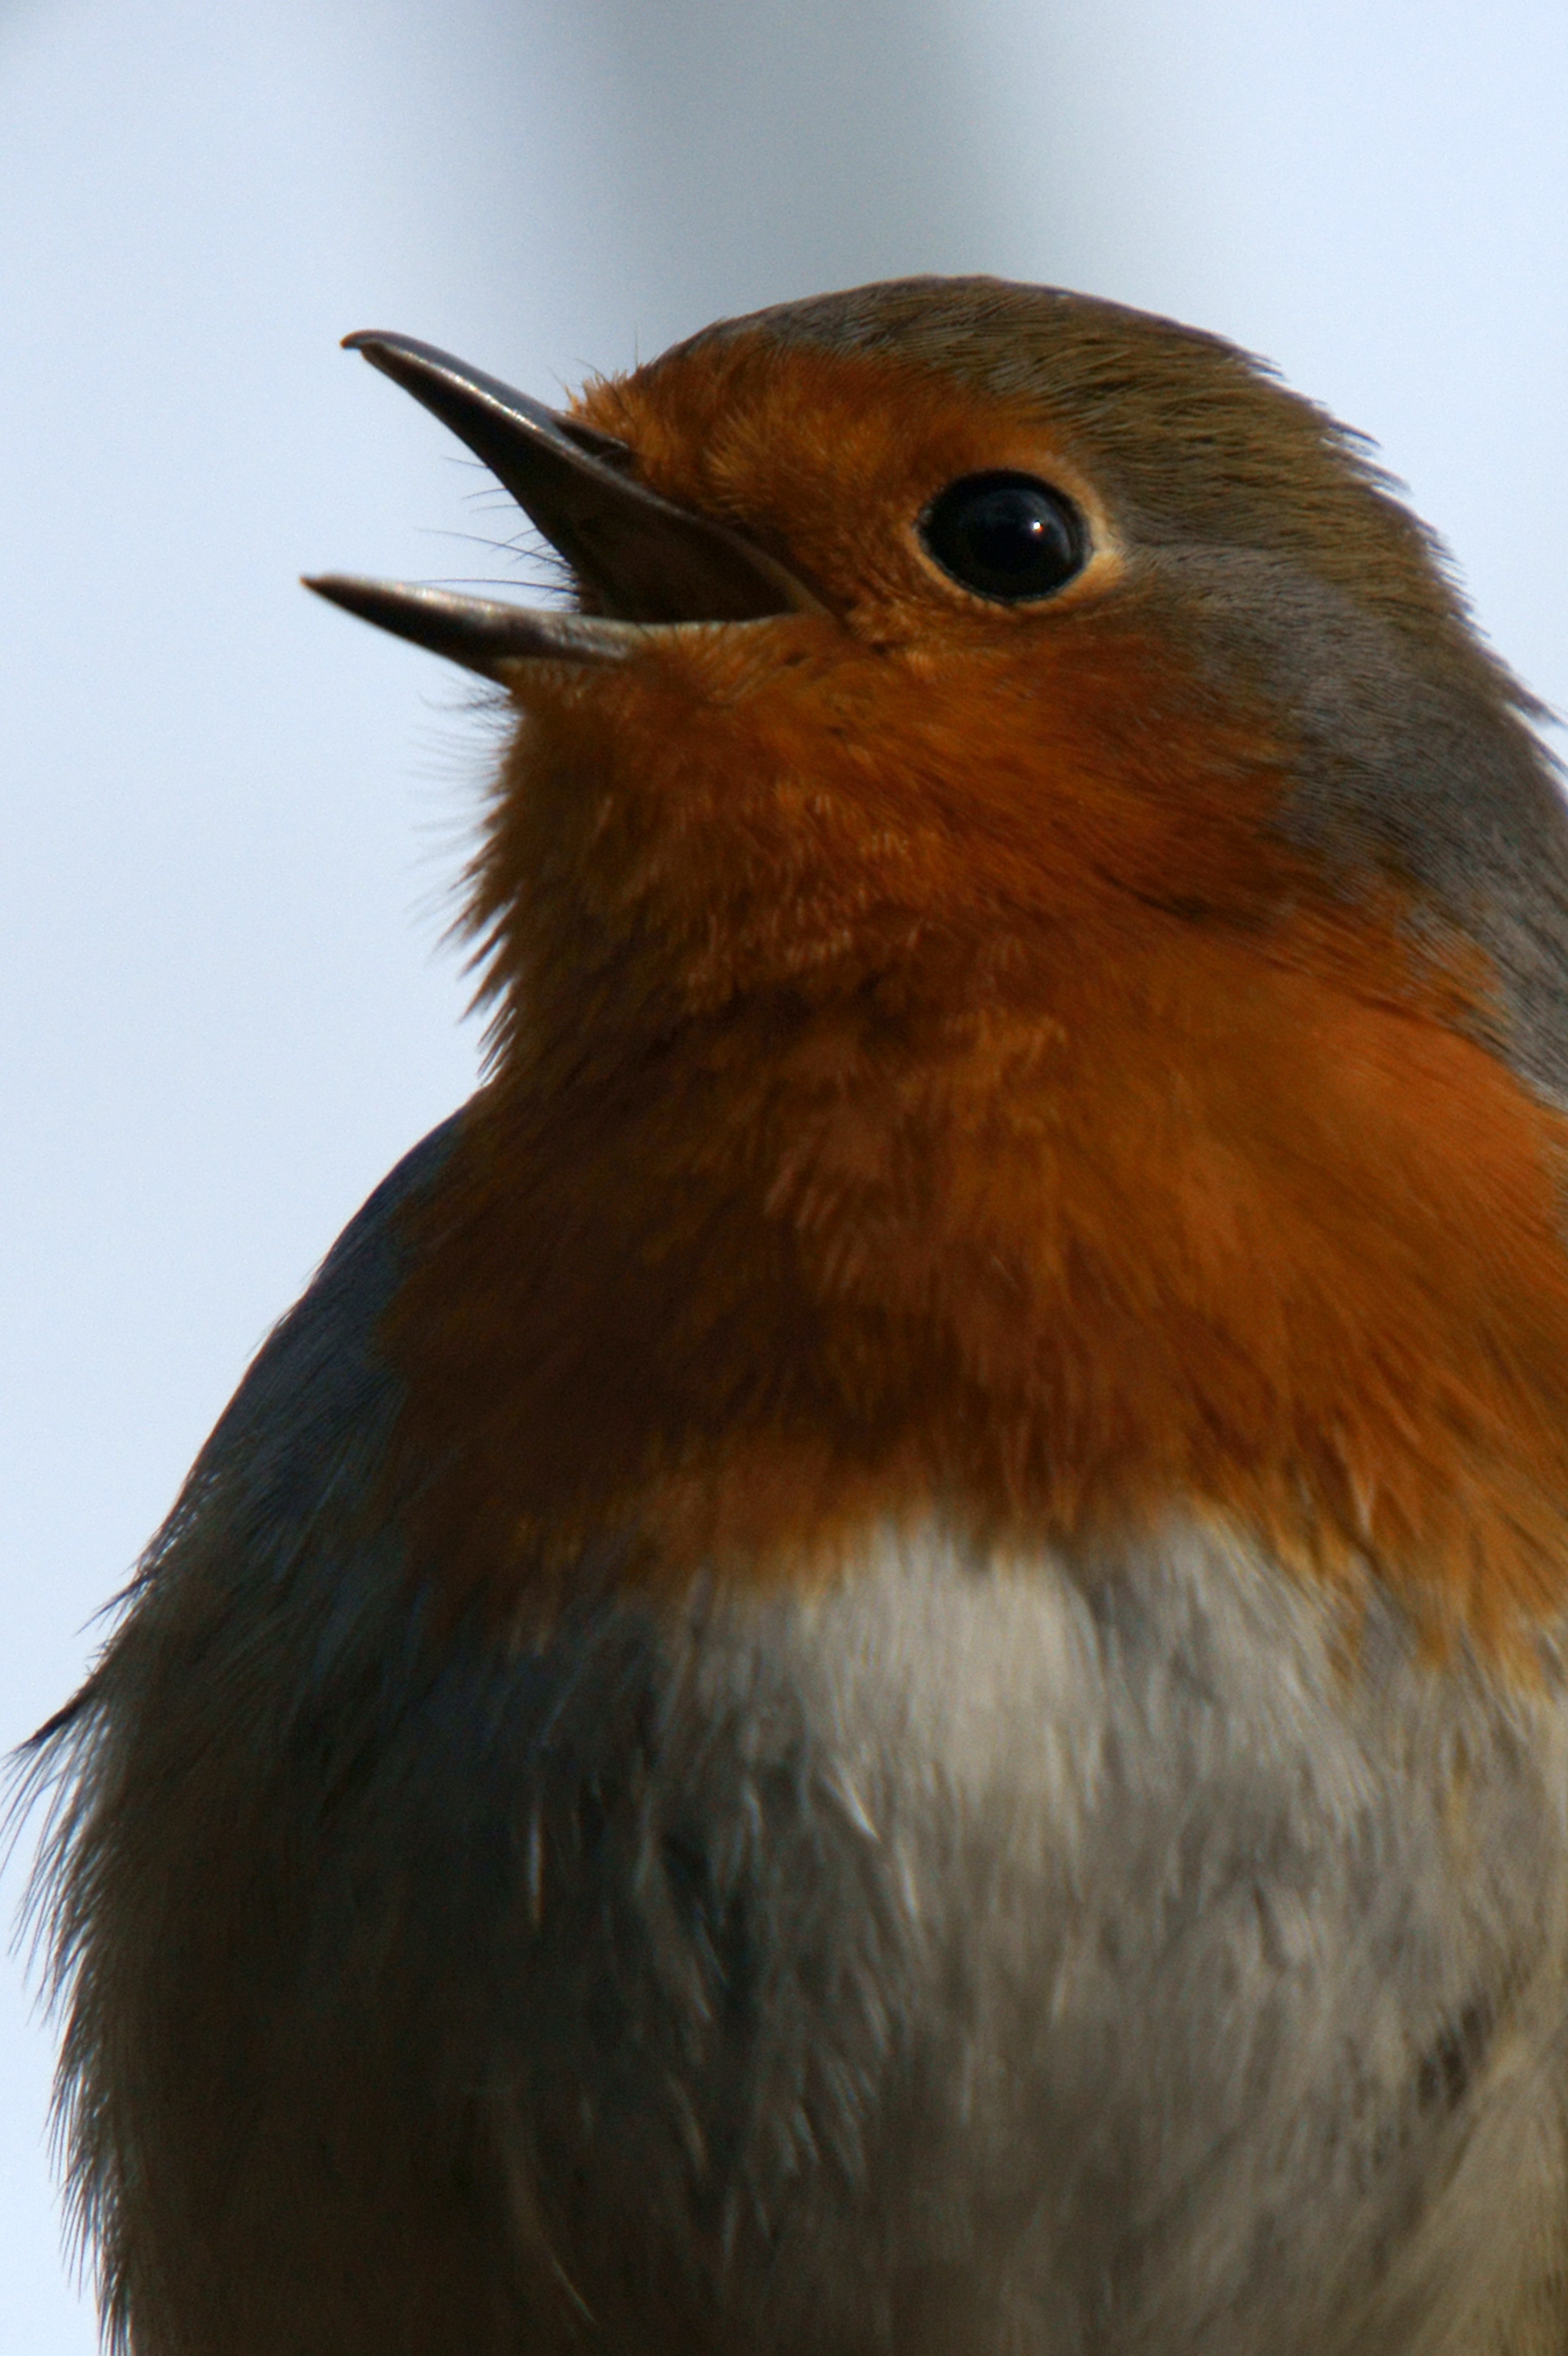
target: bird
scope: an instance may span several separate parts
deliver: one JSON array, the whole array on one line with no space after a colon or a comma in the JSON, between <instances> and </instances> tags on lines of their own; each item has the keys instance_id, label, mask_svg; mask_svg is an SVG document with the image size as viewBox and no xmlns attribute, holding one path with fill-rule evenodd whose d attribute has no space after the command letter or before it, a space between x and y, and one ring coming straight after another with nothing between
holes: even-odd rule
<instances>
[{"instance_id":1,"label":"bird","mask_svg":"<svg viewBox=\"0 0 1568 2356\"><path fill-rule=\"evenodd\" d=\"M1475 628L1449 561L1360 438L1223 338L1093 296L985 278L922 277L799 300L715 325L553 410L412 337L347 339L479 457L564 562L569 607L332 574L308 584L333 605L478 673L508 718L463 906L491 1028L480 1087L377 1188L249 1369L137 1573L99 1663L32 1753L53 1809L40 1872L64 2026L59 2095L73 2218L94 2251L108 2345L133 2356L1538 2356L1568 2347L1568 824L1539 708Z\"/></svg>"}]
</instances>

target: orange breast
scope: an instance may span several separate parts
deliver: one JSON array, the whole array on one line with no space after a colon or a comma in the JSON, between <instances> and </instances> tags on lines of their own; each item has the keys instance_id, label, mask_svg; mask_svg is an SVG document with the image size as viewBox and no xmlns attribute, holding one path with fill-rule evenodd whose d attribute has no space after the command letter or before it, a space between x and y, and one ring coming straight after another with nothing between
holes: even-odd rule
<instances>
[{"instance_id":1,"label":"orange breast","mask_svg":"<svg viewBox=\"0 0 1568 2356\"><path fill-rule=\"evenodd\" d=\"M1468 948L1425 947L1391 887L1345 893L1271 826L1289 755L1264 730L1224 732L1134 616L1064 631L1055 663L983 646L936 692L918 654L845 653L832 623L800 616L651 655L611 680L555 672L534 682L478 885L509 1012L502 1060L437 1198L417 1215L416 1259L386 1335L409 1389L392 1476L420 1566L456 1611L478 1598L503 1619L553 1609L593 1538L618 1533L618 1576L677 1588L703 1563L729 1578L820 1577L873 1517L941 1512L1026 1541L1079 1544L1190 1507L1233 1517L1311 1573L1393 1580L1436 1627L1466 1622L1490 1640L1561 1602L1568 1486L1568 1270L1560 1235L1563 1126L1479 1040L1492 1015L1487 976Z\"/></svg>"}]
</instances>

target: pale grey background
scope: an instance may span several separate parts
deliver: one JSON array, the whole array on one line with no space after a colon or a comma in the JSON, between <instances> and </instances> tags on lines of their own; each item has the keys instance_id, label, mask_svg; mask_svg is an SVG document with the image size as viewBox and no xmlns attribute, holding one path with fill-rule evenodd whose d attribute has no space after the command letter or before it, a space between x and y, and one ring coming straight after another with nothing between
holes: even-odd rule
<instances>
[{"instance_id":1,"label":"pale grey background","mask_svg":"<svg viewBox=\"0 0 1568 2356\"><path fill-rule=\"evenodd\" d=\"M89 1617L122 1579L250 1352L368 1186L471 1083L477 1049L460 969L439 938L490 744L455 674L313 604L293 584L307 566L522 580L528 571L456 535L511 530L429 420L334 344L344 330L376 324L428 337L545 395L588 367L618 367L718 314L874 274L973 267L1079 285L1189 317L1273 356L1294 380L1371 432L1458 553L1487 626L1541 692L1567 703L1568 16L1559 0L0 0L0 730L4 730L4 1209L0 1740L18 1738L68 1692L92 1644ZM48 2052L12 1967L0 2023L0 2350L86 2356L95 2335L62 2276L42 2139Z\"/></svg>"}]
</instances>

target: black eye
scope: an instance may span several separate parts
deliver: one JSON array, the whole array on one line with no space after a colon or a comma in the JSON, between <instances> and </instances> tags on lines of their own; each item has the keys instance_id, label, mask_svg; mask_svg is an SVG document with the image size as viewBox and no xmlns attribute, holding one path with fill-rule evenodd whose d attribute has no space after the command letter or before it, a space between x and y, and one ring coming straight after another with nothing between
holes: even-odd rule
<instances>
[{"instance_id":1,"label":"black eye","mask_svg":"<svg viewBox=\"0 0 1568 2356\"><path fill-rule=\"evenodd\" d=\"M1014 471L992 471L962 477L941 491L920 516L918 530L927 550L948 573L966 587L993 601L1016 602L1047 597L1080 571L1088 554L1087 539L1078 509L1061 494L1036 477Z\"/></svg>"}]
</instances>

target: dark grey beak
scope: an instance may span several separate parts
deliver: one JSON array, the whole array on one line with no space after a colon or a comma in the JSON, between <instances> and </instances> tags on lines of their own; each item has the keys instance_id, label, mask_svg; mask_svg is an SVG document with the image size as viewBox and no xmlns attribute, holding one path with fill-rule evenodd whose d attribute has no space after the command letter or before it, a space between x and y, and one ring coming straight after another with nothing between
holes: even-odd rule
<instances>
[{"instance_id":1,"label":"dark grey beak","mask_svg":"<svg viewBox=\"0 0 1568 2356\"><path fill-rule=\"evenodd\" d=\"M520 659L581 662L619 659L645 642L648 626L737 622L821 607L819 600L785 567L721 524L670 502L636 480L631 448L413 338L371 331L344 339L435 414L480 458L570 564L593 611L577 614L524 610L499 601L338 575L312 577L305 585L352 613L496 680Z\"/></svg>"}]
</instances>

